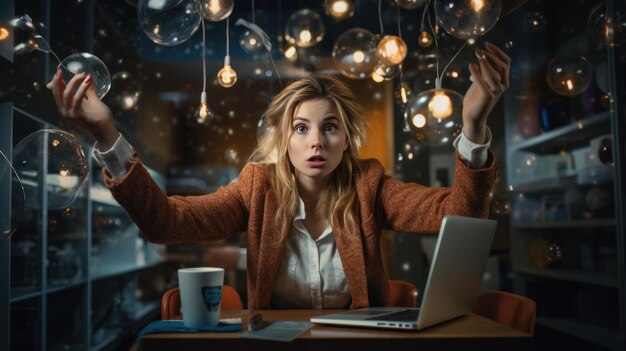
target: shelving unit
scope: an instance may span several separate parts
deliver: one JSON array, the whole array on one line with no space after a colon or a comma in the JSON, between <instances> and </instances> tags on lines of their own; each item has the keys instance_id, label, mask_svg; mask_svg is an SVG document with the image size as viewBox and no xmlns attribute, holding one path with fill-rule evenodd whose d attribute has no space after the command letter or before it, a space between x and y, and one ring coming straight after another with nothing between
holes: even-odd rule
<instances>
[{"instance_id":1,"label":"shelving unit","mask_svg":"<svg viewBox=\"0 0 626 351\"><path fill-rule=\"evenodd\" d=\"M623 350L626 346L626 273L622 264L626 253L623 245L625 233L620 215L624 212L620 200L623 178L621 160L616 156L619 143L625 142L620 136L620 110L608 103L591 105L591 99L602 100L595 79L603 78L614 83L615 77L593 77L587 92L569 97L558 96L547 87L545 67L548 60L560 53L573 51L584 55L592 62L624 62L620 60L610 61L620 54L614 49L591 43L586 34L587 28L577 16L587 16L594 1L576 2L575 14L566 9L569 5L543 2L541 10L546 16L559 14L558 18L545 18L551 26L539 34L527 34L513 39L516 46L511 72L513 76L523 73L523 79L514 79L505 97L506 126L505 131L507 182L511 204L511 254L514 291L530 297L537 302L537 326L566 335L568 344L578 339L596 349ZM571 36L579 38L573 47L564 48L561 28L568 28ZM602 143L616 152L600 153ZM611 97L623 96L623 91L611 90ZM536 4L528 4L528 11L539 11ZM557 104L560 108L551 110L550 104ZM537 348L546 347L537 339ZM559 121L555 127L550 124Z\"/></svg>"}]
</instances>

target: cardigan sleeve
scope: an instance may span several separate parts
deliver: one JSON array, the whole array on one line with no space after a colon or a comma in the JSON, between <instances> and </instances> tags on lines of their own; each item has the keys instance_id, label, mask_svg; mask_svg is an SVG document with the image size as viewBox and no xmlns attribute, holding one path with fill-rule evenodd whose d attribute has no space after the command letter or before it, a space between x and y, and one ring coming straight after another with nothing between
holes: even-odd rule
<instances>
[{"instance_id":1,"label":"cardigan sleeve","mask_svg":"<svg viewBox=\"0 0 626 351\"><path fill-rule=\"evenodd\" d=\"M255 166L246 166L242 171L238 180L210 194L198 196L167 196L152 179L148 172L139 160L135 158L128 169L128 173L120 179L113 179L107 171L103 169L104 179L106 184L119 204L123 207L149 241L169 244L187 242L202 242L219 240L246 230L248 219L248 203L254 181Z\"/></svg>"},{"instance_id":2,"label":"cardigan sleeve","mask_svg":"<svg viewBox=\"0 0 626 351\"><path fill-rule=\"evenodd\" d=\"M386 175L382 175L377 194L377 210L382 227L405 232L438 233L444 215L459 215L473 217L486 218L489 214L489 195L495 179L496 169L496 161L490 150L485 168L473 169L467 166L458 153L455 151L456 162L453 187L427 187L423 185L412 183L406 183Z\"/></svg>"}]
</instances>

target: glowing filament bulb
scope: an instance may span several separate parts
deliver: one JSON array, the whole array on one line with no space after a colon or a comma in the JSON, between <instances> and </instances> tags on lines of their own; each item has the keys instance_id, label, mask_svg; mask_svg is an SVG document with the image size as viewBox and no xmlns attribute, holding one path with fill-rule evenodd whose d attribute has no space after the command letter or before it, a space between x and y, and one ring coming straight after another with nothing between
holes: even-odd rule
<instances>
[{"instance_id":1,"label":"glowing filament bulb","mask_svg":"<svg viewBox=\"0 0 626 351\"><path fill-rule=\"evenodd\" d=\"M385 36L378 45L377 49L377 53L378 57L384 65L389 66L393 66L401 63L404 59L407 53L407 47L405 42L400 38L396 36Z\"/></svg>"},{"instance_id":2,"label":"glowing filament bulb","mask_svg":"<svg viewBox=\"0 0 626 351\"><path fill-rule=\"evenodd\" d=\"M479 12L484 8L484 4L485 5L483 0L471 0L471 2L470 4L473 10L477 12Z\"/></svg>"},{"instance_id":3,"label":"glowing filament bulb","mask_svg":"<svg viewBox=\"0 0 626 351\"><path fill-rule=\"evenodd\" d=\"M67 169L61 169L59 172L60 175L63 176L68 176L70 173L71 172Z\"/></svg>"},{"instance_id":4,"label":"glowing filament bulb","mask_svg":"<svg viewBox=\"0 0 626 351\"><path fill-rule=\"evenodd\" d=\"M332 9L332 13L337 15L340 16L344 14L348 9L348 5L347 1L343 0L339 0L339 1L334 2L331 7Z\"/></svg>"},{"instance_id":5,"label":"glowing filament bulb","mask_svg":"<svg viewBox=\"0 0 626 351\"><path fill-rule=\"evenodd\" d=\"M218 83L223 87L227 88L231 87L236 84L237 79L237 75L234 69L230 65L230 56L225 56L225 60L224 67L218 72L217 77Z\"/></svg>"},{"instance_id":6,"label":"glowing filament bulb","mask_svg":"<svg viewBox=\"0 0 626 351\"><path fill-rule=\"evenodd\" d=\"M219 0L209 0L209 2L207 8L210 13L215 14L216 14L223 10L222 9L221 1Z\"/></svg>"},{"instance_id":7,"label":"glowing filament bulb","mask_svg":"<svg viewBox=\"0 0 626 351\"><path fill-rule=\"evenodd\" d=\"M51 142L51 143L53 147L57 147L60 143L61 142L57 139L53 139Z\"/></svg>"},{"instance_id":8,"label":"glowing filament bulb","mask_svg":"<svg viewBox=\"0 0 626 351\"><path fill-rule=\"evenodd\" d=\"M355 63L361 63L364 61L365 57L364 51L358 50L354 52L352 56Z\"/></svg>"},{"instance_id":9,"label":"glowing filament bulb","mask_svg":"<svg viewBox=\"0 0 626 351\"><path fill-rule=\"evenodd\" d=\"M195 118L197 123L202 124L206 124L213 120L214 114L207 104L207 95L204 90L201 95L201 101L199 106L194 113Z\"/></svg>"},{"instance_id":10,"label":"glowing filament bulb","mask_svg":"<svg viewBox=\"0 0 626 351\"><path fill-rule=\"evenodd\" d=\"M371 78L377 83L383 82L385 78L375 72L377 71L373 71L371 74Z\"/></svg>"},{"instance_id":11,"label":"glowing filament bulb","mask_svg":"<svg viewBox=\"0 0 626 351\"><path fill-rule=\"evenodd\" d=\"M9 32L6 28L2 27L0 27L0 41L7 39L9 36Z\"/></svg>"},{"instance_id":12,"label":"glowing filament bulb","mask_svg":"<svg viewBox=\"0 0 626 351\"><path fill-rule=\"evenodd\" d=\"M566 79L565 82L564 82L567 87L568 91L569 89L570 91L574 89L574 85L571 79Z\"/></svg>"},{"instance_id":13,"label":"glowing filament bulb","mask_svg":"<svg viewBox=\"0 0 626 351\"><path fill-rule=\"evenodd\" d=\"M400 94L402 103L404 104L408 101L407 92L404 86L401 86L400 89Z\"/></svg>"},{"instance_id":14,"label":"glowing filament bulb","mask_svg":"<svg viewBox=\"0 0 626 351\"><path fill-rule=\"evenodd\" d=\"M429 103L428 108L434 118L441 119L449 117L452 113L452 102L450 98L443 92L436 92L435 95Z\"/></svg>"},{"instance_id":15,"label":"glowing filament bulb","mask_svg":"<svg viewBox=\"0 0 626 351\"><path fill-rule=\"evenodd\" d=\"M298 56L297 51L295 46L290 46L285 50L284 55L285 57L288 61L293 62L297 60Z\"/></svg>"},{"instance_id":16,"label":"glowing filament bulb","mask_svg":"<svg viewBox=\"0 0 626 351\"><path fill-rule=\"evenodd\" d=\"M299 34L299 41L304 44L307 44L311 42L312 36L310 31L305 29L306 30L302 30Z\"/></svg>"},{"instance_id":17,"label":"glowing filament bulb","mask_svg":"<svg viewBox=\"0 0 626 351\"><path fill-rule=\"evenodd\" d=\"M424 31L420 33L419 40L418 42L420 46L425 48L430 46L431 44L432 46L433 39L429 32Z\"/></svg>"},{"instance_id":18,"label":"glowing filament bulb","mask_svg":"<svg viewBox=\"0 0 626 351\"><path fill-rule=\"evenodd\" d=\"M415 114L417 115L413 116L412 121L413 125L417 127L417 128L421 128L425 126L426 124L426 118L424 115L420 114Z\"/></svg>"}]
</instances>

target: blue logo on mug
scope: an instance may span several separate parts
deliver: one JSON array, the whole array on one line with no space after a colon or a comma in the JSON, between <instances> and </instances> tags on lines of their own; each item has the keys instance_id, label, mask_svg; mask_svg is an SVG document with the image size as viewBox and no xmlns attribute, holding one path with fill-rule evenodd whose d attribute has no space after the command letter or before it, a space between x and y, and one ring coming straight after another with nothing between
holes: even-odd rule
<instances>
[{"instance_id":1,"label":"blue logo on mug","mask_svg":"<svg viewBox=\"0 0 626 351\"><path fill-rule=\"evenodd\" d=\"M217 311L219 307L221 299L221 286L210 286L208 287L202 287L202 292L203 300L208 311Z\"/></svg>"}]
</instances>

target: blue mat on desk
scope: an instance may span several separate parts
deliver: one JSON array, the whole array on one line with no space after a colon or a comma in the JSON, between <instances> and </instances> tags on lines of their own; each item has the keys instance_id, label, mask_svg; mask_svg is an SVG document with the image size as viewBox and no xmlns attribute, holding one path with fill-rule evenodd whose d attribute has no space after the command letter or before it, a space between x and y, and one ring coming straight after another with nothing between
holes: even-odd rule
<instances>
[{"instance_id":1,"label":"blue mat on desk","mask_svg":"<svg viewBox=\"0 0 626 351\"><path fill-rule=\"evenodd\" d=\"M220 322L216 327L198 327L194 328L185 326L183 321L173 320L163 320L161 321L153 321L141 330L138 335L138 339L141 339L145 334L160 333L184 333L207 332L238 332L243 330L242 324L240 323L229 324Z\"/></svg>"}]
</instances>

